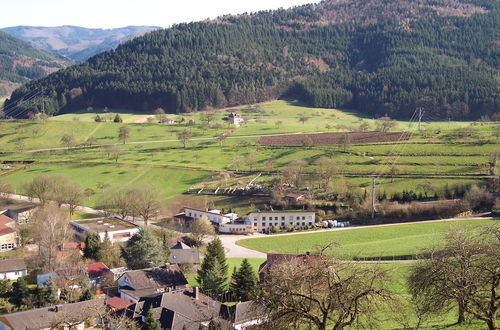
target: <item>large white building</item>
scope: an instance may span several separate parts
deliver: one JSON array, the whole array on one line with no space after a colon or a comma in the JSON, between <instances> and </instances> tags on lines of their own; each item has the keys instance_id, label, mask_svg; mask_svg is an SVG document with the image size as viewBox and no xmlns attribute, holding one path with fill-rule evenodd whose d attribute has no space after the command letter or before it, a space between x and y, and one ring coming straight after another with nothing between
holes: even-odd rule
<instances>
[{"instance_id":1,"label":"large white building","mask_svg":"<svg viewBox=\"0 0 500 330\"><path fill-rule=\"evenodd\" d=\"M315 212L311 211L265 211L263 212L251 212L247 217L251 223L254 231L259 232L268 232L271 228L276 226L281 228L285 228L291 226L297 228L312 228L315 224Z\"/></svg>"},{"instance_id":2,"label":"large white building","mask_svg":"<svg viewBox=\"0 0 500 330\"><path fill-rule=\"evenodd\" d=\"M74 234L77 238L81 240L85 239L85 236L89 234L94 234L98 236L102 242L103 241L107 232L108 236L112 243L119 242L127 242L133 235L139 231L139 226L127 221L114 218L97 218L95 219L90 219L71 221L70 224L73 228Z\"/></svg>"},{"instance_id":3,"label":"large white building","mask_svg":"<svg viewBox=\"0 0 500 330\"><path fill-rule=\"evenodd\" d=\"M213 223L220 224L228 223L238 218L237 214L231 213L224 214L219 210L210 210L206 211L192 208L184 207L184 216L189 218L196 219L206 218Z\"/></svg>"}]
</instances>

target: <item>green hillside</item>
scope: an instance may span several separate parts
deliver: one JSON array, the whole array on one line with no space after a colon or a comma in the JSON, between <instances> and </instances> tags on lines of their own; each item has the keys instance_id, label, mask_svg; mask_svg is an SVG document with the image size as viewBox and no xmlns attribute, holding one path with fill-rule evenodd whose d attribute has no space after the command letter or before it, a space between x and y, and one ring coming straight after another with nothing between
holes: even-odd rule
<instances>
[{"instance_id":1,"label":"green hillside","mask_svg":"<svg viewBox=\"0 0 500 330\"><path fill-rule=\"evenodd\" d=\"M65 67L71 62L57 55L33 47L21 40L15 38L0 30L0 97L9 96L13 89L21 84L33 79L39 78Z\"/></svg>"},{"instance_id":2,"label":"green hillside","mask_svg":"<svg viewBox=\"0 0 500 330\"><path fill-rule=\"evenodd\" d=\"M216 20L177 25L169 29L156 31L122 44L116 50L102 53L83 63L30 83L14 92L7 104L16 104L34 89L43 89L47 112L56 113L67 112L88 107L130 108L149 112L160 106L172 114L204 109L248 104L285 97L298 99L313 107L355 109L370 117L387 116L410 119L416 107L423 107L431 119L474 119L495 114L499 110L498 77L498 40L499 2L492 0L437 0L409 1L357 0L348 2L328 0L318 4L302 6L286 10L269 11L246 15L220 17ZM25 102L21 107L36 109L40 101Z\"/></svg>"}]
</instances>

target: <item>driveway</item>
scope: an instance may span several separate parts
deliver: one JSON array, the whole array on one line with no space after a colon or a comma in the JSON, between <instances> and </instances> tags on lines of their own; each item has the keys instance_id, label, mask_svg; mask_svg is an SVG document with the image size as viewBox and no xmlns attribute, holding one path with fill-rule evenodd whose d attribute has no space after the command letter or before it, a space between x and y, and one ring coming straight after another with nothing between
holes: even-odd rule
<instances>
[{"instance_id":1,"label":"driveway","mask_svg":"<svg viewBox=\"0 0 500 330\"><path fill-rule=\"evenodd\" d=\"M225 249L226 257L260 258L266 258L266 253L261 252L253 250L237 245L236 246L236 241L247 238L265 237L268 235L260 234L254 234L249 236L237 235L218 235Z\"/></svg>"}]
</instances>

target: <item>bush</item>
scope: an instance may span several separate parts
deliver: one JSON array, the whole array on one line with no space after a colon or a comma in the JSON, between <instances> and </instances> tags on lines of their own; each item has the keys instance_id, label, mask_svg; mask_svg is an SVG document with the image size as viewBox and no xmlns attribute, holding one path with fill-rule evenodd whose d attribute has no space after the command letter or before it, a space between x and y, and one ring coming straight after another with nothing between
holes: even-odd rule
<instances>
[{"instance_id":1,"label":"bush","mask_svg":"<svg viewBox=\"0 0 500 330\"><path fill-rule=\"evenodd\" d=\"M484 187L479 187L476 185L472 185L469 190L465 192L463 200L464 206L469 209L475 211L488 211L492 208L495 201L491 193Z\"/></svg>"}]
</instances>

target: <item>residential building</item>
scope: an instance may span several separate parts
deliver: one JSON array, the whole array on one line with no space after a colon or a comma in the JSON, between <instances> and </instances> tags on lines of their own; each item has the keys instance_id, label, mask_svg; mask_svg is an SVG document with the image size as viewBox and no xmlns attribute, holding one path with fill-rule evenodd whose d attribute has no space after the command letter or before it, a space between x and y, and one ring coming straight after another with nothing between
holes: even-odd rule
<instances>
[{"instance_id":1,"label":"residential building","mask_svg":"<svg viewBox=\"0 0 500 330\"><path fill-rule=\"evenodd\" d=\"M134 303L127 301L126 301L118 297L112 297L110 298L105 300L105 304L114 312L126 309L128 307Z\"/></svg>"},{"instance_id":2,"label":"residential building","mask_svg":"<svg viewBox=\"0 0 500 330\"><path fill-rule=\"evenodd\" d=\"M16 228L16 224L14 220L4 214L0 214L0 252L11 250L15 249L17 245L18 239Z\"/></svg>"},{"instance_id":3,"label":"residential building","mask_svg":"<svg viewBox=\"0 0 500 330\"><path fill-rule=\"evenodd\" d=\"M0 199L0 214L4 214L12 219L18 224L22 224L31 222L33 214L38 208L36 204L31 203L27 202L15 202L11 200L5 199Z\"/></svg>"},{"instance_id":4,"label":"residential building","mask_svg":"<svg viewBox=\"0 0 500 330\"><path fill-rule=\"evenodd\" d=\"M27 268L24 259L12 259L0 260L0 280L10 280L14 281L23 276L27 275Z\"/></svg>"},{"instance_id":5,"label":"residential building","mask_svg":"<svg viewBox=\"0 0 500 330\"><path fill-rule=\"evenodd\" d=\"M115 218L97 218L93 219L77 220L69 222L73 229L75 237L80 240L84 240L86 235L91 234L98 235L102 242L107 234L112 243L119 242L127 242L133 235L139 231L139 226L128 221Z\"/></svg>"},{"instance_id":6,"label":"residential building","mask_svg":"<svg viewBox=\"0 0 500 330\"><path fill-rule=\"evenodd\" d=\"M244 121L244 118L240 115L236 113L232 112L228 115L228 120L230 124L232 124L236 126L240 126Z\"/></svg>"},{"instance_id":7,"label":"residential building","mask_svg":"<svg viewBox=\"0 0 500 330\"><path fill-rule=\"evenodd\" d=\"M39 274L37 276L37 286L46 285L49 280L53 280L56 284L61 280L60 282L66 282L81 277L82 275L86 275L92 284L97 287L101 287L105 279L108 275L112 276L111 270L104 264L99 262L82 266L60 269L51 272Z\"/></svg>"},{"instance_id":8,"label":"residential building","mask_svg":"<svg viewBox=\"0 0 500 330\"><path fill-rule=\"evenodd\" d=\"M276 226L281 228L285 228L291 226L297 228L312 228L315 224L315 212L311 211L266 211L262 212L251 212L247 217L251 221L254 231L261 232L267 232L271 230L271 228Z\"/></svg>"},{"instance_id":9,"label":"residential building","mask_svg":"<svg viewBox=\"0 0 500 330\"><path fill-rule=\"evenodd\" d=\"M160 293L143 297L135 304L129 307L127 311L127 315L140 323L144 323L146 319L148 311L153 308L153 315L160 321L162 329L179 330L189 330L208 329L212 321L222 321L228 324L233 329L243 329L251 325L256 325L261 323L264 318L264 312L255 302L249 302L239 303L233 306L228 306L201 293L197 287L193 287L164 293Z\"/></svg>"},{"instance_id":10,"label":"residential building","mask_svg":"<svg viewBox=\"0 0 500 330\"><path fill-rule=\"evenodd\" d=\"M313 265L318 262L322 260L322 255L312 255L308 253L304 254L282 254L268 253L267 256L266 261L260 265L258 273L261 283L265 278L266 274L270 271L271 268L279 265L283 263L304 263Z\"/></svg>"},{"instance_id":11,"label":"residential building","mask_svg":"<svg viewBox=\"0 0 500 330\"><path fill-rule=\"evenodd\" d=\"M40 308L8 314L0 315L0 330L20 330L29 329L33 330L46 329L69 329L82 330L96 325L100 320L99 316L106 312L106 306L103 299L95 299L75 303L58 305L49 307Z\"/></svg>"},{"instance_id":12,"label":"residential building","mask_svg":"<svg viewBox=\"0 0 500 330\"><path fill-rule=\"evenodd\" d=\"M181 271L178 265L167 265L164 267L160 267L129 271L125 272L117 281L121 299L136 303L142 297L158 293L185 288L188 283L184 275Z\"/></svg>"},{"instance_id":13,"label":"residential building","mask_svg":"<svg viewBox=\"0 0 500 330\"><path fill-rule=\"evenodd\" d=\"M184 265L192 265L195 271L200 263L200 257L198 249L195 249L188 246L180 240L178 240L177 243L170 247L170 256L169 261L171 264Z\"/></svg>"},{"instance_id":14,"label":"residential building","mask_svg":"<svg viewBox=\"0 0 500 330\"><path fill-rule=\"evenodd\" d=\"M184 212L177 215L173 218L179 219L186 220L192 219L191 220L203 218L206 218L213 223L218 224L227 223L232 221L238 218L237 214L231 213L223 214L221 210L208 210L208 211L191 208L185 207Z\"/></svg>"},{"instance_id":15,"label":"residential building","mask_svg":"<svg viewBox=\"0 0 500 330\"><path fill-rule=\"evenodd\" d=\"M247 218L248 219L241 219L233 221L228 223L220 224L218 228L219 233L230 234L239 234L244 235L252 233L254 232L251 222L251 220Z\"/></svg>"}]
</instances>

